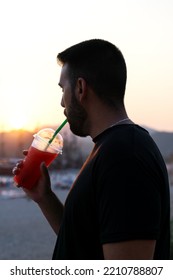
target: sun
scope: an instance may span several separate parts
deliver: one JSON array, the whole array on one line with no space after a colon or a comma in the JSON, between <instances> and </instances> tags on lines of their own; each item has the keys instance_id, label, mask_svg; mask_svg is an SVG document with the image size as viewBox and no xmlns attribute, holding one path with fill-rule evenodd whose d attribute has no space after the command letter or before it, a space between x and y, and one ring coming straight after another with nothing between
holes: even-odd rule
<instances>
[{"instance_id":1,"label":"sun","mask_svg":"<svg viewBox=\"0 0 173 280\"><path fill-rule=\"evenodd\" d=\"M27 122L27 118L25 116L18 113L10 117L9 122L10 127L15 130L19 130L24 128Z\"/></svg>"},{"instance_id":2,"label":"sun","mask_svg":"<svg viewBox=\"0 0 173 280\"><path fill-rule=\"evenodd\" d=\"M5 116L4 120L4 123L8 131L9 130L18 130L26 128L28 123L28 107L22 107L20 103L19 103L10 96L10 98L11 102L6 101L7 103L6 108L8 108L8 112L7 110ZM16 99L17 99L17 95L15 94Z\"/></svg>"},{"instance_id":3,"label":"sun","mask_svg":"<svg viewBox=\"0 0 173 280\"><path fill-rule=\"evenodd\" d=\"M11 129L16 130L24 129L26 126L28 120L27 118L27 114L25 114L24 109L20 109L14 106L11 110L8 116L8 125Z\"/></svg>"},{"instance_id":4,"label":"sun","mask_svg":"<svg viewBox=\"0 0 173 280\"><path fill-rule=\"evenodd\" d=\"M30 106L29 108L27 101L26 103L27 98L27 94L26 93L26 98L22 90L16 90L14 87L13 91L11 88L6 88L6 92L4 89L2 101L3 99L3 102L1 108L1 116L2 116L0 120L1 121L0 126L1 124L0 129L7 131L14 130L22 130L20 129L26 130L30 130L30 126L32 126L31 118L32 112L32 110Z\"/></svg>"}]
</instances>

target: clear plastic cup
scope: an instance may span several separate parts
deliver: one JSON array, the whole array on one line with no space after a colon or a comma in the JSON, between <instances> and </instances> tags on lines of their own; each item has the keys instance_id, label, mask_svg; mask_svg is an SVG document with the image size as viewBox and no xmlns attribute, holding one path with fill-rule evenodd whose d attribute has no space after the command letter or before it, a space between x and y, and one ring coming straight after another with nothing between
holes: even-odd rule
<instances>
[{"instance_id":1,"label":"clear plastic cup","mask_svg":"<svg viewBox=\"0 0 173 280\"><path fill-rule=\"evenodd\" d=\"M14 176L14 181L16 185L29 189L33 188L34 186L37 182L40 177L40 165L43 161L47 167L51 164L54 159L60 154L62 154L63 144L63 140L62 135L58 133L50 145L48 145L49 140L51 139L55 131L50 128L41 129L38 133L33 135L34 138L27 155L24 159L22 168L21 169L19 174Z\"/></svg>"}]
</instances>

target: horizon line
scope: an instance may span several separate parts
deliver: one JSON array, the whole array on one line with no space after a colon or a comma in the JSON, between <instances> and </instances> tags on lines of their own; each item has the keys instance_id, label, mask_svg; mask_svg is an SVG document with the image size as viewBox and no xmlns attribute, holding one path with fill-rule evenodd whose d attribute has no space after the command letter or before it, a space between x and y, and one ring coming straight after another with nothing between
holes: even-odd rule
<instances>
[{"instance_id":1,"label":"horizon line","mask_svg":"<svg viewBox=\"0 0 173 280\"><path fill-rule=\"evenodd\" d=\"M43 128L52 128L56 129L59 124L54 125L44 124L46 125L41 125L36 127L32 129L18 128L19 129L14 128L5 130L5 129L0 130L0 133L6 133L19 132L17 133L22 132L28 132L32 133L38 131ZM142 127L147 130L148 130L149 133L158 133L156 132L165 133L173 133L173 130L165 129L157 129L146 125L140 124L136 124ZM69 130L69 126L66 126L66 130L68 128Z\"/></svg>"}]
</instances>

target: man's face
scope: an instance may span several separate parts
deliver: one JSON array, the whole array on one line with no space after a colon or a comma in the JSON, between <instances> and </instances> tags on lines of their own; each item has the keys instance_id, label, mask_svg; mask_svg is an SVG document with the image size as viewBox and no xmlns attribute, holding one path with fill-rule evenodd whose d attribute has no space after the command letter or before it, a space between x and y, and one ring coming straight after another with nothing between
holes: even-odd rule
<instances>
[{"instance_id":1,"label":"man's face","mask_svg":"<svg viewBox=\"0 0 173 280\"><path fill-rule=\"evenodd\" d=\"M67 64L65 64L62 68L61 73L60 80L59 84L62 89L63 93L61 102L61 106L65 108L64 111L65 116L66 116L70 126L71 131L75 134L79 136L84 137L88 135L87 122L87 113L85 109L81 106L76 97L75 92L76 94L76 89L72 90L72 89L69 78L68 71L70 71Z\"/></svg>"}]
</instances>

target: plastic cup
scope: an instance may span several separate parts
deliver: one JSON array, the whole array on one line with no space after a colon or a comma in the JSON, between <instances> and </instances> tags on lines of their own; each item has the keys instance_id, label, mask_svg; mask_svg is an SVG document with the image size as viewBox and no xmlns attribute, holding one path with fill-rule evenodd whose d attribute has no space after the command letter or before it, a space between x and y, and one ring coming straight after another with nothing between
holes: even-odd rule
<instances>
[{"instance_id":1,"label":"plastic cup","mask_svg":"<svg viewBox=\"0 0 173 280\"><path fill-rule=\"evenodd\" d=\"M40 177L40 165L43 161L47 167L51 164L54 159L60 154L62 154L63 144L63 140L62 136L58 133L54 139L51 144L48 145L49 140L51 139L54 134L54 130L50 128L41 129L38 133L33 135L34 138L27 155L24 159L22 168L21 169L19 174L14 176L14 181L16 185L29 189L33 188L34 186L37 182Z\"/></svg>"}]
</instances>

